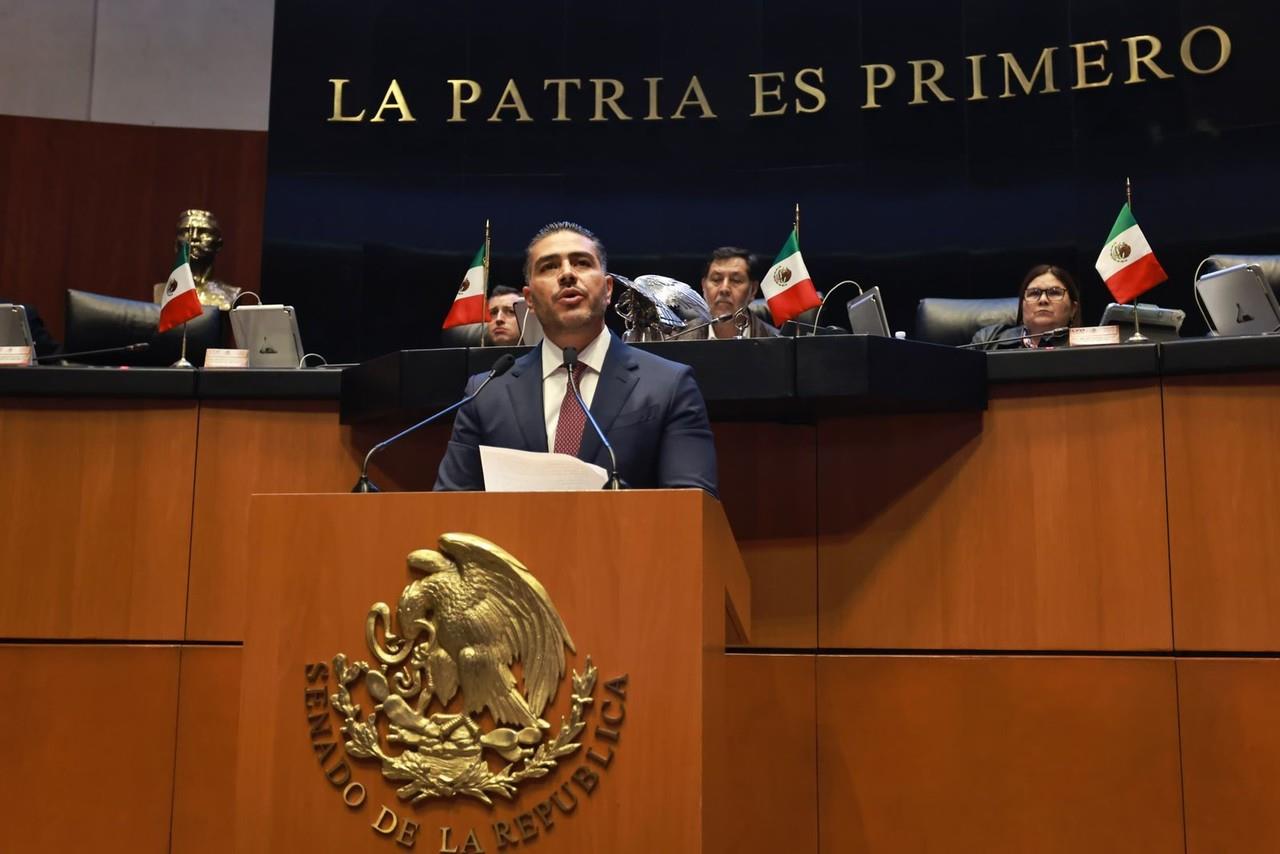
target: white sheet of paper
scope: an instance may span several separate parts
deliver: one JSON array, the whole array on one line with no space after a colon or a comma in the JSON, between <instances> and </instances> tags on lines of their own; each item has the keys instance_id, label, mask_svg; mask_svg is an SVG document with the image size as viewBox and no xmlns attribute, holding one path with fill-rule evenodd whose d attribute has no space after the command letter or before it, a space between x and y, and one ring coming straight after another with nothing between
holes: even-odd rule
<instances>
[{"instance_id":1,"label":"white sheet of paper","mask_svg":"<svg viewBox=\"0 0 1280 854\"><path fill-rule=\"evenodd\" d=\"M11 366L28 366L32 364L32 347L28 346L5 346L0 348L0 365Z\"/></svg>"},{"instance_id":2,"label":"white sheet of paper","mask_svg":"<svg viewBox=\"0 0 1280 854\"><path fill-rule=\"evenodd\" d=\"M249 351L245 349L207 348L204 363L204 368L248 368Z\"/></svg>"},{"instance_id":3,"label":"white sheet of paper","mask_svg":"<svg viewBox=\"0 0 1280 854\"><path fill-rule=\"evenodd\" d=\"M601 489L608 479L608 472L603 468L564 454L533 452L481 445L479 449L486 492L593 491Z\"/></svg>"}]
</instances>

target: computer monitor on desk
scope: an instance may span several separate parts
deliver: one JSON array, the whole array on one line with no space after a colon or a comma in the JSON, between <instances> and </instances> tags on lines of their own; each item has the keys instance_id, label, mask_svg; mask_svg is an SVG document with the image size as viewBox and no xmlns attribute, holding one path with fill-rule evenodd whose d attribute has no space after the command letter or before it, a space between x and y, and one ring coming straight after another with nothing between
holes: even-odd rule
<instances>
[{"instance_id":1,"label":"computer monitor on desk","mask_svg":"<svg viewBox=\"0 0 1280 854\"><path fill-rule=\"evenodd\" d=\"M1185 319L1185 312L1179 309L1171 309L1149 304L1138 303L1137 308L1137 317L1139 330L1143 336L1153 341L1170 341L1179 339L1181 327ZM1121 326L1121 340L1127 339L1134 330L1134 305L1112 303L1106 307L1099 326Z\"/></svg>"},{"instance_id":2,"label":"computer monitor on desk","mask_svg":"<svg viewBox=\"0 0 1280 854\"><path fill-rule=\"evenodd\" d=\"M1230 336L1272 333L1280 329L1280 307L1273 291L1257 265L1241 264L1202 276L1195 284L1195 294L1211 333L1221 336Z\"/></svg>"},{"instance_id":3,"label":"computer monitor on desk","mask_svg":"<svg viewBox=\"0 0 1280 854\"><path fill-rule=\"evenodd\" d=\"M33 347L33 342L25 309L23 305L0 303L0 347Z\"/></svg>"}]
</instances>

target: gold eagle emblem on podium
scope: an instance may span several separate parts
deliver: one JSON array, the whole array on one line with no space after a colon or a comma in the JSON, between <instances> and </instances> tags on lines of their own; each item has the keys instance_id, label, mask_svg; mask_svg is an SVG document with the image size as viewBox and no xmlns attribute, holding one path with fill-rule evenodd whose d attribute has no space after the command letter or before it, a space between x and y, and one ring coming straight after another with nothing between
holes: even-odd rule
<instances>
[{"instance_id":1,"label":"gold eagle emblem on podium","mask_svg":"<svg viewBox=\"0 0 1280 854\"><path fill-rule=\"evenodd\" d=\"M431 798L470 796L490 804L494 795L510 799L521 781L546 776L562 758L579 750L586 706L591 703L597 672L588 655L583 674L572 673L571 713L553 737L542 713L554 698L565 671L565 649L576 653L571 637L545 588L519 560L491 541L466 533L448 533L439 537L439 550L419 549L407 555L408 570L419 575L402 590L394 613L385 601L373 604L366 619L365 640L375 662L351 662L341 653L332 661L340 689L331 698L333 706L344 718L345 750L353 758L380 762L386 779L403 783L397 791L400 798L416 803ZM360 677L374 705L366 718L351 694ZM518 662L524 679L518 681L511 667Z\"/></svg>"}]
</instances>

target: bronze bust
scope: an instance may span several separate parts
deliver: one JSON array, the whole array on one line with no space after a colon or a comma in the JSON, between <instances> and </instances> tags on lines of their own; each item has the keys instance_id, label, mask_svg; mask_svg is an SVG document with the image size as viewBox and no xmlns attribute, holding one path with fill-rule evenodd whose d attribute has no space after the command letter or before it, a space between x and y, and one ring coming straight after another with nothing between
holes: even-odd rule
<instances>
[{"instance_id":1,"label":"bronze bust","mask_svg":"<svg viewBox=\"0 0 1280 854\"><path fill-rule=\"evenodd\" d=\"M213 214L207 211L191 209L182 212L178 219L175 242L175 254L184 241L189 247L189 261L197 291L201 304L229 310L242 289L238 287L216 280L212 276L214 262L223 242L219 225ZM154 288L153 299L159 303L165 284L157 284Z\"/></svg>"}]
</instances>

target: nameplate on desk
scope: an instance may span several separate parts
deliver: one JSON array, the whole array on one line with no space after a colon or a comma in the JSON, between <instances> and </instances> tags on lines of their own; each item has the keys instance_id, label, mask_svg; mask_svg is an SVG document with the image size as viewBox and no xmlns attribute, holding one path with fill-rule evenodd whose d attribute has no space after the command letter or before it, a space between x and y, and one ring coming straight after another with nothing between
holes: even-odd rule
<instances>
[{"instance_id":1,"label":"nameplate on desk","mask_svg":"<svg viewBox=\"0 0 1280 854\"><path fill-rule=\"evenodd\" d=\"M204 368L247 368L249 359L248 349L208 348L205 353Z\"/></svg>"},{"instance_id":2,"label":"nameplate on desk","mask_svg":"<svg viewBox=\"0 0 1280 854\"><path fill-rule=\"evenodd\" d=\"M1068 341L1070 347L1108 345L1120 344L1120 327L1113 325L1105 326L1081 327L1070 328Z\"/></svg>"},{"instance_id":3,"label":"nameplate on desk","mask_svg":"<svg viewBox=\"0 0 1280 854\"><path fill-rule=\"evenodd\" d=\"M32 364L32 346L6 346L0 347L0 366L28 366Z\"/></svg>"}]
</instances>

